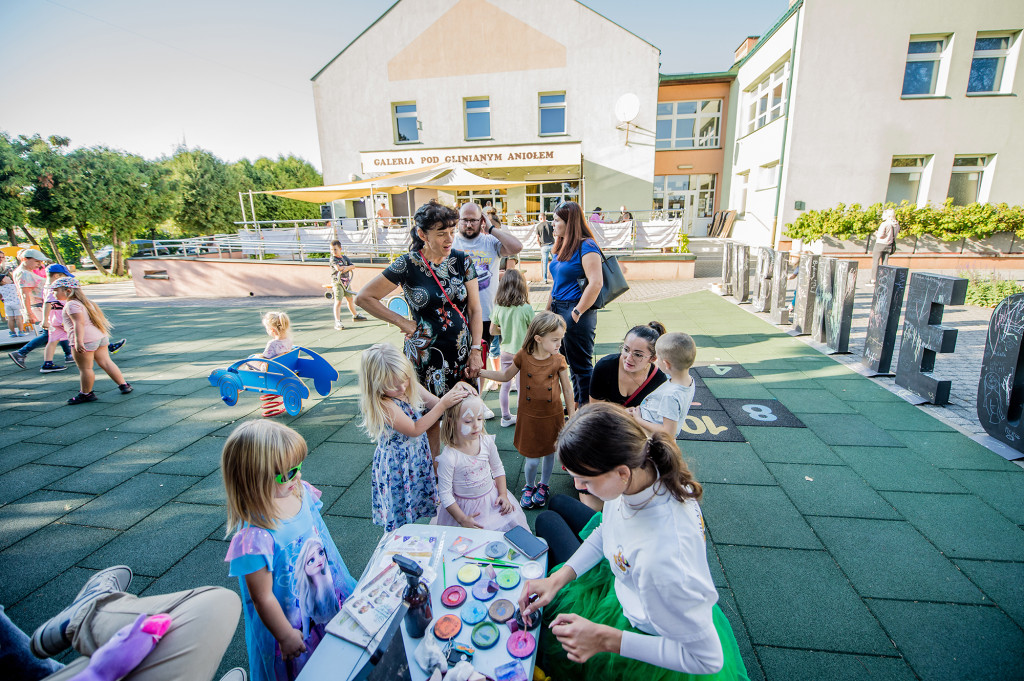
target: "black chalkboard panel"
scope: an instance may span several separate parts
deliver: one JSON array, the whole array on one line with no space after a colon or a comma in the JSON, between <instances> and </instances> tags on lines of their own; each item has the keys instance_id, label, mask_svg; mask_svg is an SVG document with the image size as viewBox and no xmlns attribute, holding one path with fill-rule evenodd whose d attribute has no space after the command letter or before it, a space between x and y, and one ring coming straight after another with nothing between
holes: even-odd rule
<instances>
[{"instance_id":1,"label":"black chalkboard panel","mask_svg":"<svg viewBox=\"0 0 1024 681\"><path fill-rule=\"evenodd\" d=\"M826 321L831 313L834 285L834 279L837 259L829 257L821 257L818 264L813 316L810 332L813 340L820 343L825 343L827 339L826 328Z\"/></svg>"},{"instance_id":2,"label":"black chalkboard panel","mask_svg":"<svg viewBox=\"0 0 1024 681\"><path fill-rule=\"evenodd\" d=\"M856 261L841 260L837 262L833 280L833 289L830 307L826 319L826 344L832 353L849 353L849 339L852 323L858 266Z\"/></svg>"},{"instance_id":3,"label":"black chalkboard panel","mask_svg":"<svg viewBox=\"0 0 1024 681\"><path fill-rule=\"evenodd\" d=\"M734 244L731 242L726 242L723 246L722 273L722 284L721 291L722 295L730 295L732 291L733 263L732 265L733 258Z\"/></svg>"},{"instance_id":4,"label":"black chalkboard panel","mask_svg":"<svg viewBox=\"0 0 1024 681\"><path fill-rule=\"evenodd\" d=\"M776 325L786 325L790 323L790 309L787 297L787 289L789 270L789 251L776 251L773 265L769 321Z\"/></svg>"},{"instance_id":5,"label":"black chalkboard panel","mask_svg":"<svg viewBox=\"0 0 1024 681\"><path fill-rule=\"evenodd\" d=\"M797 280L797 289L793 320L793 330L796 335L805 335L810 333L813 325L814 301L815 301L819 261L820 256L812 254L805 254L801 256Z\"/></svg>"},{"instance_id":6,"label":"black chalkboard panel","mask_svg":"<svg viewBox=\"0 0 1024 681\"><path fill-rule=\"evenodd\" d=\"M902 308L909 270L904 267L881 265L878 270L861 362L876 375L889 375Z\"/></svg>"},{"instance_id":7,"label":"black chalkboard panel","mask_svg":"<svg viewBox=\"0 0 1024 681\"><path fill-rule=\"evenodd\" d=\"M733 267L732 272L732 297L739 303L747 303L749 299L750 289L749 281L750 277L749 268L749 250L748 246L740 244L734 244L732 260Z\"/></svg>"},{"instance_id":8,"label":"black chalkboard panel","mask_svg":"<svg viewBox=\"0 0 1024 681\"><path fill-rule=\"evenodd\" d=\"M896 384L907 389L932 403L940 405L948 403L951 384L949 380L939 380L927 374L933 370L937 353L952 353L956 347L957 329L940 326L945 305L962 305L965 301L968 279L928 273L916 272L911 274L907 292L907 306L904 320L901 346L895 378Z\"/></svg>"},{"instance_id":9,"label":"black chalkboard panel","mask_svg":"<svg viewBox=\"0 0 1024 681\"><path fill-rule=\"evenodd\" d=\"M1004 299L995 309L990 319L977 396L977 411L980 423L988 434L1019 451L1024 453L1024 357L1022 353L1022 333L1024 329L1024 294L1015 294Z\"/></svg>"},{"instance_id":10,"label":"black chalkboard panel","mask_svg":"<svg viewBox=\"0 0 1024 681\"><path fill-rule=\"evenodd\" d=\"M771 309L772 300L770 295L773 278L775 252L772 248L760 247L758 251L754 280L754 291L752 303L752 309L756 312L765 312Z\"/></svg>"}]
</instances>

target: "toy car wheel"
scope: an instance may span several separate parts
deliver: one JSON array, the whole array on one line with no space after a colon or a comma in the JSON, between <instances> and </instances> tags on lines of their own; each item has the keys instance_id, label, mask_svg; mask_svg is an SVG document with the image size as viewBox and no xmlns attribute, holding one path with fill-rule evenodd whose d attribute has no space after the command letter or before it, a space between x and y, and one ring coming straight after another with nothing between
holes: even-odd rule
<instances>
[{"instance_id":1,"label":"toy car wheel","mask_svg":"<svg viewBox=\"0 0 1024 681\"><path fill-rule=\"evenodd\" d=\"M302 396L298 386L293 383L287 383L282 390L282 396L285 409L291 415L297 415L301 409Z\"/></svg>"},{"instance_id":2,"label":"toy car wheel","mask_svg":"<svg viewBox=\"0 0 1024 681\"><path fill-rule=\"evenodd\" d=\"M237 403L239 388L239 382L231 376L225 376L222 380L219 386L222 400L229 406L233 406Z\"/></svg>"}]
</instances>

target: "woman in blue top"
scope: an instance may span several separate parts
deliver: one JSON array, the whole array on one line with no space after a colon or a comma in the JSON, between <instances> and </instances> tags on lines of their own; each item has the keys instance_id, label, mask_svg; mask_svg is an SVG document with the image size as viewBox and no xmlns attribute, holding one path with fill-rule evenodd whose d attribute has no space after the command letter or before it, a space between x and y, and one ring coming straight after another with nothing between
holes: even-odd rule
<instances>
[{"instance_id":1,"label":"woman in blue top","mask_svg":"<svg viewBox=\"0 0 1024 681\"><path fill-rule=\"evenodd\" d=\"M575 403L579 406L589 401L591 376L593 369L593 353L596 330L596 311L592 307L602 289L603 281L600 251L578 203L567 201L561 203L555 210L553 224L555 238L551 268L553 285L549 309L564 318L567 328L562 343L562 352L570 366ZM579 280L586 278L586 288L581 288Z\"/></svg>"}]
</instances>

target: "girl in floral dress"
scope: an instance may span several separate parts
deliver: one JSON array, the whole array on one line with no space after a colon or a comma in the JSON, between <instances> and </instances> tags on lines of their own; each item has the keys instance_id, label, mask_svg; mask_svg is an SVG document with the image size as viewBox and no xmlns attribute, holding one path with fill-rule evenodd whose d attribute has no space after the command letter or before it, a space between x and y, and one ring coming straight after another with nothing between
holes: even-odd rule
<instances>
[{"instance_id":1,"label":"girl in floral dress","mask_svg":"<svg viewBox=\"0 0 1024 681\"><path fill-rule=\"evenodd\" d=\"M372 466L372 520L387 531L422 518L434 517L437 509L438 495L430 447L425 434L441 417L445 409L459 403L474 391L464 383L457 383L439 399L431 394L419 384L412 364L398 349L389 344L381 343L372 346L363 353L360 366L360 409L363 415L361 425L377 444ZM430 408L424 415L420 409L424 404Z\"/></svg>"}]
</instances>

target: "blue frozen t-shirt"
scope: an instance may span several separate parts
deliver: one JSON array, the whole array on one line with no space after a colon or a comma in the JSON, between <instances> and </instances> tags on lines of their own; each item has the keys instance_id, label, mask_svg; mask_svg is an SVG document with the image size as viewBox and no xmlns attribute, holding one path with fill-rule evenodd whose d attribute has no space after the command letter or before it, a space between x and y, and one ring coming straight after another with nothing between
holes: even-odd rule
<instances>
[{"instance_id":1,"label":"blue frozen t-shirt","mask_svg":"<svg viewBox=\"0 0 1024 681\"><path fill-rule=\"evenodd\" d=\"M582 291L577 280L584 277L585 273L582 262L582 256L587 253L596 253L600 254L600 250L596 243L593 239L587 239L582 242L580 249L567 260L563 261L553 258L550 266L553 284L552 289L552 298L557 301L576 302L582 297Z\"/></svg>"},{"instance_id":2,"label":"blue frozen t-shirt","mask_svg":"<svg viewBox=\"0 0 1024 681\"><path fill-rule=\"evenodd\" d=\"M276 529L270 530L246 525L233 536L226 559L229 563L229 575L239 577L243 605L250 678L254 681L287 681L295 678L324 635L326 625L340 609L355 585L320 515L320 491L302 481L303 500L299 512L291 518L279 521ZM285 615L295 629L302 633L307 651L293 660L283 661L277 641L261 620L247 588L245 575L267 568L273 576L273 592Z\"/></svg>"}]
</instances>

